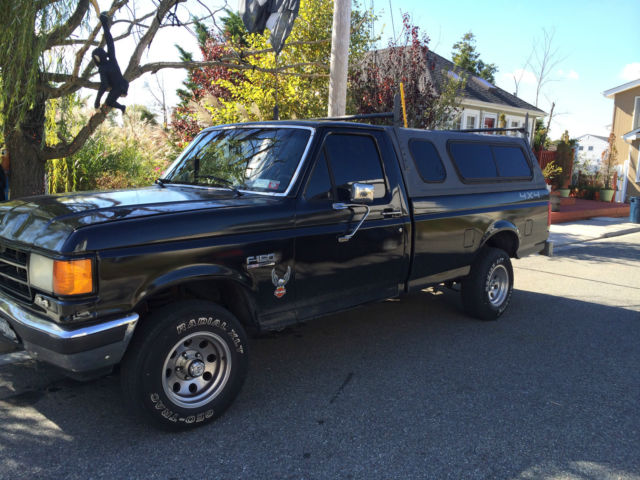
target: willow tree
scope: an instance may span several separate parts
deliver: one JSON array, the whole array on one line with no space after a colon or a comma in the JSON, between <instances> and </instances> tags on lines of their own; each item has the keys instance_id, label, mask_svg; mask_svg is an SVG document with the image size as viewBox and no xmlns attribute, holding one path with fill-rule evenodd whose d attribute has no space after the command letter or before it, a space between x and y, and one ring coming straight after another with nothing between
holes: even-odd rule
<instances>
[{"instance_id":1,"label":"willow tree","mask_svg":"<svg viewBox=\"0 0 640 480\"><path fill-rule=\"evenodd\" d=\"M76 94L82 88L98 90L97 69L91 58L91 51L102 44L102 30L90 0L13 0L0 2L0 116L5 142L11 158L11 197L15 198L44 193L45 164L48 160L66 157L78 151L107 116L108 109L97 110L73 136L59 138L56 144L48 144L44 135L45 115L48 102ZM189 61L142 63L143 55L146 49L152 47L153 40L160 29L175 26L175 9L182 3L183 15L189 16L189 0L157 0L153 2L129 0L112 0L107 12L113 19L113 24L124 24L125 30L115 37L118 60L125 78L131 82L148 72L154 73L164 68L198 68L204 66L224 65L241 70L256 67L245 65L235 55L206 62ZM135 47L127 52L118 47L118 41L130 36L135 42ZM206 12L199 20L214 16L227 5L220 0L220 10ZM193 5L201 10L206 2L193 0ZM284 72L288 67L284 64L276 69Z\"/></svg>"}]
</instances>

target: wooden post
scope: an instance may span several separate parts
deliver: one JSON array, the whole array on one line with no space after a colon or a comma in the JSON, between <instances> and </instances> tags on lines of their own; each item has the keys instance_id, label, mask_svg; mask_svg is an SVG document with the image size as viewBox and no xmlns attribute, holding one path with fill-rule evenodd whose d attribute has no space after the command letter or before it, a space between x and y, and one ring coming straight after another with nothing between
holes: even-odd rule
<instances>
[{"instance_id":1,"label":"wooden post","mask_svg":"<svg viewBox=\"0 0 640 480\"><path fill-rule=\"evenodd\" d=\"M329 95L328 116L333 117L345 115L346 109L346 93L348 60L350 36L351 0L335 0L334 5L330 67Z\"/></svg>"}]
</instances>

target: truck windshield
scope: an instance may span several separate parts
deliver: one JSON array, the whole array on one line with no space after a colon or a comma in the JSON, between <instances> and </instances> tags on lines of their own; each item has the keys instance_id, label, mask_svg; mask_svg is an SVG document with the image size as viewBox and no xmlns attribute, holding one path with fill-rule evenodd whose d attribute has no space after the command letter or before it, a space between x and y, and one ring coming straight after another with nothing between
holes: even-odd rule
<instances>
[{"instance_id":1,"label":"truck windshield","mask_svg":"<svg viewBox=\"0 0 640 480\"><path fill-rule=\"evenodd\" d=\"M173 183L239 189L259 192L282 193L286 191L301 160L312 132L308 129L294 128L237 127L212 130L202 133L172 166L162 181Z\"/></svg>"}]
</instances>

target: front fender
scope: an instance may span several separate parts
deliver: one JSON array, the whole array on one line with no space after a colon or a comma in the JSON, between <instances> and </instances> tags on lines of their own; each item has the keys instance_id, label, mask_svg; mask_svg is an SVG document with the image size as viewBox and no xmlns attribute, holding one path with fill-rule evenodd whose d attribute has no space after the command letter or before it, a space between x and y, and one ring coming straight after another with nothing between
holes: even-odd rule
<instances>
[{"instance_id":1,"label":"front fender","mask_svg":"<svg viewBox=\"0 0 640 480\"><path fill-rule=\"evenodd\" d=\"M255 291L255 286L250 277L246 274L222 265L212 264L196 264L181 267L164 273L150 280L136 293L135 300L136 304L160 291L191 281L201 280L226 279L234 282L251 291Z\"/></svg>"}]
</instances>

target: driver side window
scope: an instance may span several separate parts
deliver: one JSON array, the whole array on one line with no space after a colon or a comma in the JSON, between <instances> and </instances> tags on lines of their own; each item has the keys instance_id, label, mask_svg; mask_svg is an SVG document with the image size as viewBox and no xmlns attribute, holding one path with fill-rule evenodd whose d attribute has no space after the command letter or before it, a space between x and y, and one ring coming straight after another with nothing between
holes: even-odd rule
<instances>
[{"instance_id":1,"label":"driver side window","mask_svg":"<svg viewBox=\"0 0 640 480\"><path fill-rule=\"evenodd\" d=\"M370 135L352 134L331 134L326 137L322 150L317 159L316 164L307 184L305 195L306 201L332 201L349 202L352 183L364 183L374 186L374 199L384 198L387 194L387 189L381 159L374 139Z\"/></svg>"},{"instance_id":2,"label":"driver side window","mask_svg":"<svg viewBox=\"0 0 640 480\"><path fill-rule=\"evenodd\" d=\"M333 191L331 179L327 164L324 148L319 155L312 173L308 181L304 196L307 201L333 201Z\"/></svg>"},{"instance_id":3,"label":"driver side window","mask_svg":"<svg viewBox=\"0 0 640 480\"><path fill-rule=\"evenodd\" d=\"M350 191L352 183L364 183L374 186L374 199L386 197L386 186L380 158L376 144L372 137L367 135L345 134L332 134L325 140L325 146L329 159L330 168L332 173L338 196L338 201L346 202L350 201Z\"/></svg>"}]
</instances>

